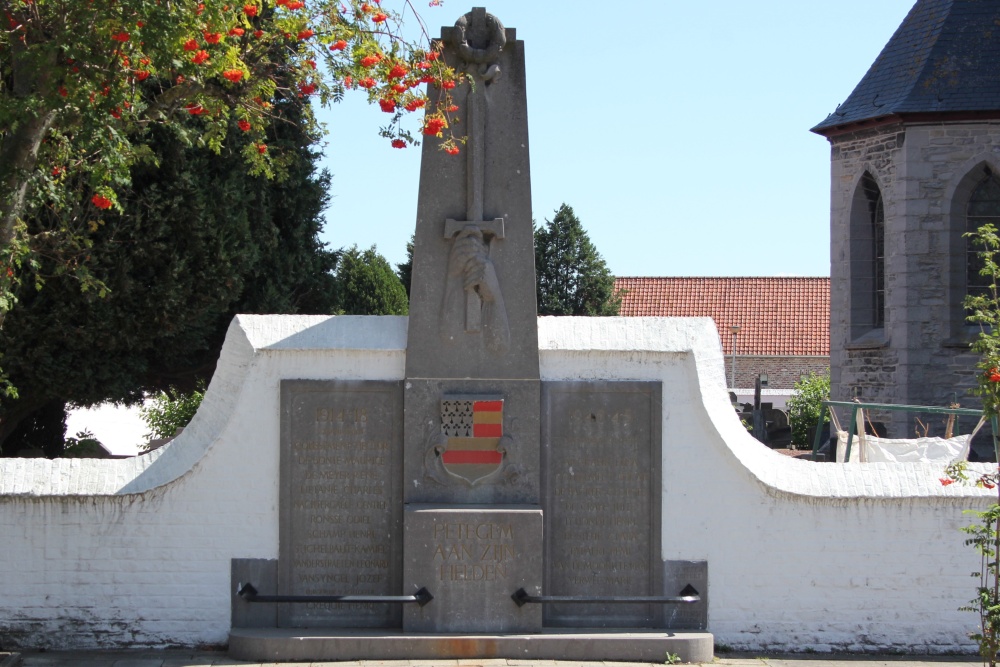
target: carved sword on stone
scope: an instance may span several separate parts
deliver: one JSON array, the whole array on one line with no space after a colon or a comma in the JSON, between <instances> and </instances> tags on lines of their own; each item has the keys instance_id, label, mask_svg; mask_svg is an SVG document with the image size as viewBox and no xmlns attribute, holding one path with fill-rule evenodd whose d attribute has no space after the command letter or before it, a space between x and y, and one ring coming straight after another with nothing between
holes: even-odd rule
<instances>
[{"instance_id":1,"label":"carved sword on stone","mask_svg":"<svg viewBox=\"0 0 1000 667\"><path fill-rule=\"evenodd\" d=\"M473 62L470 69L476 85L469 90L466 108L466 122L468 130L467 150L467 200L466 221L446 219L444 229L444 237L450 240L467 227L477 229L482 233L484 243L489 249L492 238L504 239L504 218L484 220L485 152L485 133L487 114L486 85L500 77L499 65L494 62L484 67L485 71L480 74L478 65ZM471 334L482 330L482 300L474 286L466 287L466 315L465 330Z\"/></svg>"}]
</instances>

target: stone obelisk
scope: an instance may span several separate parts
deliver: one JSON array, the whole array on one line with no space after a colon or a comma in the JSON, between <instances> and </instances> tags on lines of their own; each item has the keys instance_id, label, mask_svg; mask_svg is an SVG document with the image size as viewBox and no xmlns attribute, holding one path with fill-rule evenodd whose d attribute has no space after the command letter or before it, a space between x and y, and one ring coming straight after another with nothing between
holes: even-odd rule
<instances>
[{"instance_id":1,"label":"stone obelisk","mask_svg":"<svg viewBox=\"0 0 1000 667\"><path fill-rule=\"evenodd\" d=\"M444 153L435 138L427 136L423 149L413 260L404 399L404 583L431 588L436 602L425 607L411 606L404 611L404 630L431 632L523 632L541 629L541 610L510 604L510 594L519 588L542 590L542 516L540 507L539 440L539 370L523 42L483 8L476 8L442 31L443 58L466 78L453 92L455 133L468 139L457 156Z\"/></svg>"}]
</instances>

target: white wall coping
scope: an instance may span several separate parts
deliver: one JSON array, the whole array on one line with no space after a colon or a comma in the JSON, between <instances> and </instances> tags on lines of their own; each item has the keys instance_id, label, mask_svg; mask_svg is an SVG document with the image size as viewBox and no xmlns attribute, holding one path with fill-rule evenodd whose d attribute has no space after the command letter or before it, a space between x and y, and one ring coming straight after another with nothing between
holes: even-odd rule
<instances>
[{"instance_id":1,"label":"white wall coping","mask_svg":"<svg viewBox=\"0 0 1000 667\"><path fill-rule=\"evenodd\" d=\"M701 403L726 450L748 474L772 493L826 499L968 498L993 496L995 492L957 484L941 486L941 465L912 463L819 464L793 459L764 448L746 434L728 400L721 344L712 318L568 317L541 317L537 320L542 380L578 379L643 380L652 377L643 371L643 361L673 356L692 359L696 370ZM231 323L216 371L197 415L179 437L159 450L128 459L0 459L0 496L102 496L146 493L191 472L224 431L235 410L251 366L263 356L343 350L405 352L407 321L405 317L239 315ZM607 354L625 352L633 355L612 378L607 375ZM972 475L991 470L992 464L970 464ZM569 373L556 361L573 357L573 372Z\"/></svg>"}]
</instances>

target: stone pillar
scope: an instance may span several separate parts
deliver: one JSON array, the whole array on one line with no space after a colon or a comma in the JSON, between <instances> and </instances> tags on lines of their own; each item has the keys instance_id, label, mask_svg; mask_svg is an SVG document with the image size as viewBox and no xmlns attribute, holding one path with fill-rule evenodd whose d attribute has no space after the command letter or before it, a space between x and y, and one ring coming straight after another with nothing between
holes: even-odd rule
<instances>
[{"instance_id":1,"label":"stone pillar","mask_svg":"<svg viewBox=\"0 0 1000 667\"><path fill-rule=\"evenodd\" d=\"M539 374L523 43L483 8L476 8L442 31L443 58L467 79L452 91L456 135L468 138L457 156L440 151L438 139L425 136L414 246L404 399L404 591L427 587L436 599L425 607L410 606L404 611L404 630L424 632L528 632L542 629L539 605L515 606L509 595L519 588L542 592L542 523L539 464ZM432 87L430 97L436 101L439 91Z\"/></svg>"}]
</instances>

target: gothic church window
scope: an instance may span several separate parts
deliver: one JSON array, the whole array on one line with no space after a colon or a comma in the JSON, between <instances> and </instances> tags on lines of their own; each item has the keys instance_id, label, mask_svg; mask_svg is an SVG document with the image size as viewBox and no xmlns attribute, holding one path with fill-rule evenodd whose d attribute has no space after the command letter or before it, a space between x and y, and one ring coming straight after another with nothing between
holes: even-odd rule
<instances>
[{"instance_id":1,"label":"gothic church window","mask_svg":"<svg viewBox=\"0 0 1000 667\"><path fill-rule=\"evenodd\" d=\"M861 178L854 195L850 219L850 265L851 339L857 339L875 330L882 330L885 326L886 296L885 273L885 212L881 190L873 176L866 171Z\"/></svg>"},{"instance_id":2,"label":"gothic church window","mask_svg":"<svg viewBox=\"0 0 1000 667\"><path fill-rule=\"evenodd\" d=\"M873 178L867 172L862 179L862 185L868 204L868 208L872 237L872 255L871 266L872 288L872 320L874 328L884 328L885 296L885 220L883 200L881 192Z\"/></svg>"},{"instance_id":3,"label":"gothic church window","mask_svg":"<svg viewBox=\"0 0 1000 667\"><path fill-rule=\"evenodd\" d=\"M966 232L975 232L985 224L992 224L1000 228L1000 179L987 167L984 177L974 189L969 199L966 218ZM974 243L968 242L966 246L966 295L986 295L991 280L979 274L984 265L978 253L980 249Z\"/></svg>"}]
</instances>

